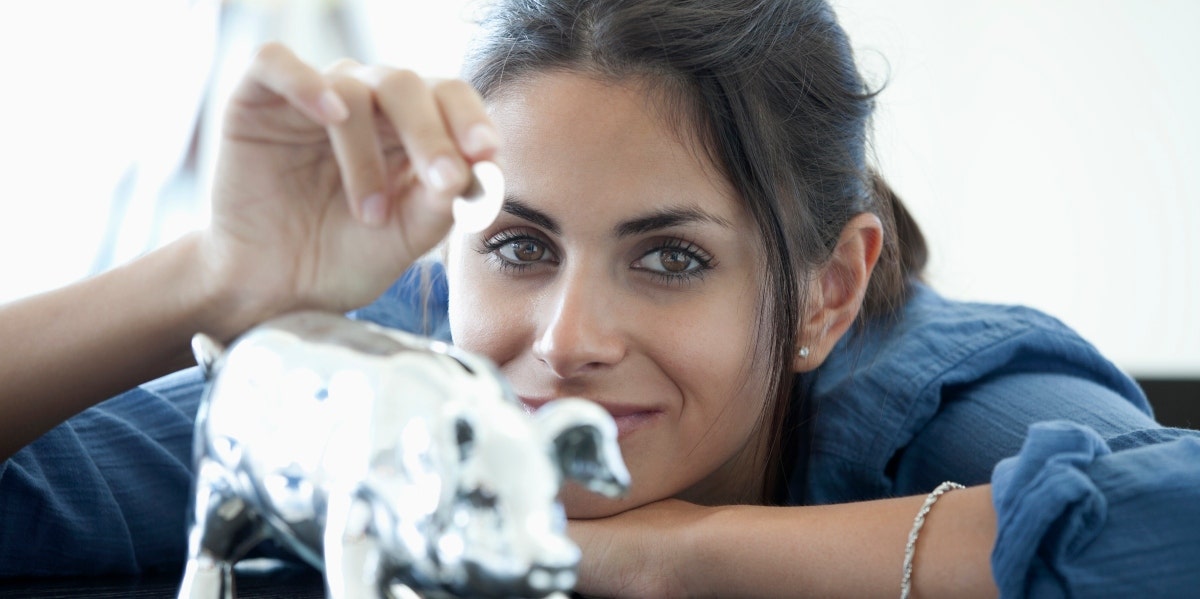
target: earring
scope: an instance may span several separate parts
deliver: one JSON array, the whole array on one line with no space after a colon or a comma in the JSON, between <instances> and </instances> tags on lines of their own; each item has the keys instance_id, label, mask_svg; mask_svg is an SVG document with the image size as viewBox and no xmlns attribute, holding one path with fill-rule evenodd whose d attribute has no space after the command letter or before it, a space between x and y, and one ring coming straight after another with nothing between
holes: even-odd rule
<instances>
[{"instance_id":1,"label":"earring","mask_svg":"<svg viewBox=\"0 0 1200 599\"><path fill-rule=\"evenodd\" d=\"M802 359L807 359L810 353L810 349L806 346L802 346L797 353L798 357Z\"/></svg>"}]
</instances>

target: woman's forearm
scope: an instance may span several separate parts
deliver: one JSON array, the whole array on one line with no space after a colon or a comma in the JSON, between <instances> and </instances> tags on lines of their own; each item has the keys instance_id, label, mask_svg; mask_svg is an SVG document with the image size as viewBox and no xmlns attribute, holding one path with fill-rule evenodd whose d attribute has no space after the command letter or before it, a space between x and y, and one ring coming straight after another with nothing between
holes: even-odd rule
<instances>
[{"instance_id":1,"label":"woman's forearm","mask_svg":"<svg viewBox=\"0 0 1200 599\"><path fill-rule=\"evenodd\" d=\"M694 531L683 567L693 572L686 579L696 582L689 595L732 596L895 597L899 595L907 536L925 497L919 496L839 505L799 507L732 506L717 508ZM996 521L988 485L943 494L927 518L916 544L912 582L912 597L984 597L997 595L991 575L990 556L996 533Z\"/></svg>"},{"instance_id":2,"label":"woman's forearm","mask_svg":"<svg viewBox=\"0 0 1200 599\"><path fill-rule=\"evenodd\" d=\"M237 309L203 277L202 235L197 232L123 266L66 287L0 306L0 380L5 388L0 395L0 459L5 459L70 416L116 393L193 363L190 358L189 337L201 330L227 335L251 323L235 324Z\"/></svg>"}]
</instances>

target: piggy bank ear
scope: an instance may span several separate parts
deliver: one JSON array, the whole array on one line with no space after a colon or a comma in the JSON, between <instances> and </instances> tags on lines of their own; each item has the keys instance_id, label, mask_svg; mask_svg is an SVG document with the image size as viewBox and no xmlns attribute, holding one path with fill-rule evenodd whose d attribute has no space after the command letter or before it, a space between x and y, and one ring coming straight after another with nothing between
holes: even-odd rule
<instances>
[{"instance_id":1,"label":"piggy bank ear","mask_svg":"<svg viewBox=\"0 0 1200 599\"><path fill-rule=\"evenodd\" d=\"M611 497L621 496L627 491L630 483L630 476L621 456L616 425L609 414L595 403L583 399L567 398L553 401L541 407L534 416L550 447L551 457L564 479L575 480L591 491Z\"/></svg>"},{"instance_id":2,"label":"piggy bank ear","mask_svg":"<svg viewBox=\"0 0 1200 599\"><path fill-rule=\"evenodd\" d=\"M206 379L211 379L215 368L215 364L225 350L224 346L210 337L202 333L197 333L192 337L191 344L192 352Z\"/></svg>"}]
</instances>

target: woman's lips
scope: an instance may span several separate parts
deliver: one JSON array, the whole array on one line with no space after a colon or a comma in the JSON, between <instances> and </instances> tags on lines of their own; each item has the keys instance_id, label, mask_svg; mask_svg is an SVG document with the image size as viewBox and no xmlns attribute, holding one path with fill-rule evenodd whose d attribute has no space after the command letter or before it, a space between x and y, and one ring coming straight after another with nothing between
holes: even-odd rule
<instances>
[{"instance_id":1,"label":"woman's lips","mask_svg":"<svg viewBox=\"0 0 1200 599\"><path fill-rule=\"evenodd\" d=\"M624 437L639 429L651 425L662 413L660 409L618 404L610 404L589 399L604 408L612 417L617 426L619 437ZM519 397L522 406L529 414L533 414L540 408L554 400L521 396Z\"/></svg>"},{"instance_id":2,"label":"woman's lips","mask_svg":"<svg viewBox=\"0 0 1200 599\"><path fill-rule=\"evenodd\" d=\"M624 438L635 431L653 424L662 414L662 412L653 410L648 410L613 417L618 429L619 438Z\"/></svg>"}]
</instances>

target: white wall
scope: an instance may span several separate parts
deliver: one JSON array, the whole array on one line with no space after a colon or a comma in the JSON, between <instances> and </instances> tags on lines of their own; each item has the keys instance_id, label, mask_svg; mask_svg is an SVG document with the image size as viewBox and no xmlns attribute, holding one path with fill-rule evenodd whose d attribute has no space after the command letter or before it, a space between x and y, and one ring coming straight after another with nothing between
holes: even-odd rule
<instances>
[{"instance_id":1,"label":"white wall","mask_svg":"<svg viewBox=\"0 0 1200 599\"><path fill-rule=\"evenodd\" d=\"M1200 239L1190 233L1200 228L1200 46L1200 3L1192 0L991 0L834 0L869 77L886 82L877 117L876 160L922 224L932 249L931 281L952 297L1031 304L1061 317L1134 375L1200 375ZM92 272L114 190L133 169L138 186L112 258L120 262L204 222L205 177L211 165L211 129L203 137L198 189L165 213L150 197L163 185L163 170L177 162L196 108L196 82L203 82L209 66L195 57L217 44L206 0L31 0L0 10L0 72L6 73L6 91L0 98L0 177L0 302L71 281ZM359 36L336 41L327 22L308 16L337 3L330 0L244 0L236 3L250 19L225 30L206 112L212 120L253 47L267 38L283 39L319 65L345 52L438 76L455 75L470 32L466 1L362 0L349 4Z\"/></svg>"},{"instance_id":2,"label":"white wall","mask_svg":"<svg viewBox=\"0 0 1200 599\"><path fill-rule=\"evenodd\" d=\"M1200 376L1200 236L1200 99L1200 3L1189 0L918 1L838 0L835 5L868 71L889 81L879 101L876 150L880 166L921 222L932 247L931 279L939 288L956 297L1030 304L1051 312L1082 332L1120 365L1136 375Z\"/></svg>"},{"instance_id":3,"label":"white wall","mask_svg":"<svg viewBox=\"0 0 1200 599\"><path fill-rule=\"evenodd\" d=\"M6 2L0 8L0 76L4 77L0 97L0 302L64 284L88 274L115 254L127 258L158 242L156 230L165 225L154 209L161 188L180 164L203 93L217 25L217 3L186 0L31 0ZM112 218L120 212L129 218Z\"/></svg>"}]
</instances>

